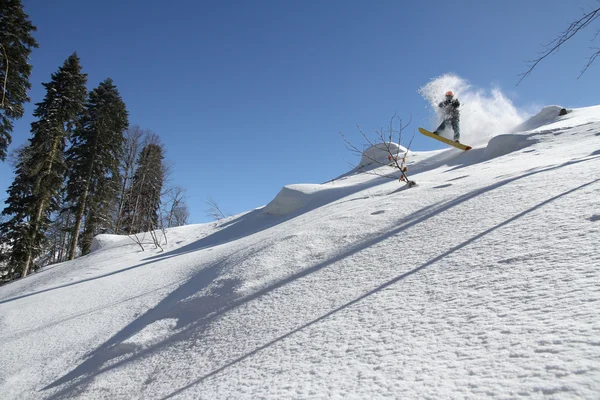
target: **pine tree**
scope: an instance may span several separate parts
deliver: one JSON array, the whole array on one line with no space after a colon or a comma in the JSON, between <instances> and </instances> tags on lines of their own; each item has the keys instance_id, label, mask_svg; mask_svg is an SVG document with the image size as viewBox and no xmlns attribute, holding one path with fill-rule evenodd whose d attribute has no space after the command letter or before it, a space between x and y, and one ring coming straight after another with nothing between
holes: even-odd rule
<instances>
[{"instance_id":1,"label":"pine tree","mask_svg":"<svg viewBox=\"0 0 600 400\"><path fill-rule=\"evenodd\" d=\"M138 166L134 174L130 197L125 208L125 229L130 234L153 230L157 228L159 224L159 215L161 199L161 193L164 182L163 147L156 141L145 146L140 153L137 164Z\"/></svg>"},{"instance_id":2,"label":"pine tree","mask_svg":"<svg viewBox=\"0 0 600 400\"><path fill-rule=\"evenodd\" d=\"M28 240L31 236L29 219L33 211L27 206L31 204L33 181L32 176L30 173L29 167L31 156L29 152L31 148L27 146L18 150L16 156L15 178L8 191L9 197L6 201L7 205L2 214L4 222L0 226L0 244L2 267L2 275L5 281L9 281L18 277L21 269L25 262L30 244Z\"/></svg>"},{"instance_id":3,"label":"pine tree","mask_svg":"<svg viewBox=\"0 0 600 400\"><path fill-rule=\"evenodd\" d=\"M38 47L36 40L31 36L31 32L36 31L36 27L32 24L24 10L20 0L0 0L0 160L5 161L7 153L7 149L12 139L10 134L14 128L11 121L22 117L24 113L24 103L28 102L27 90L31 88L30 77L32 67L28 61L32 49Z\"/></svg>"},{"instance_id":4,"label":"pine tree","mask_svg":"<svg viewBox=\"0 0 600 400\"><path fill-rule=\"evenodd\" d=\"M107 79L90 93L80 128L75 130L71 147L67 153L69 168L67 187L67 198L74 215L74 222L69 249L69 259L75 259L81 229L85 220L85 230L83 254L89 249L90 237L99 232L109 223L111 210L117 200L120 181L120 167L124 138L124 132L128 126L128 114L124 103L116 87L111 79Z\"/></svg>"},{"instance_id":5,"label":"pine tree","mask_svg":"<svg viewBox=\"0 0 600 400\"><path fill-rule=\"evenodd\" d=\"M26 149L27 157L22 158L23 165L18 167L14 185L9 189L8 208L2 213L13 216L1 230L7 233L12 230L12 246L18 254L11 259L20 266L22 277L26 276L33 261L40 253L46 231L49 227L51 214L59 209L61 189L63 185L66 169L64 153L67 139L73 131L83 110L86 97L86 74L82 74L79 59L74 52L52 77L52 81L43 84L46 89L45 99L37 107L33 114L37 119L32 125L32 136ZM13 212L18 208L23 209L19 212ZM24 229L16 229L22 225Z\"/></svg>"}]
</instances>

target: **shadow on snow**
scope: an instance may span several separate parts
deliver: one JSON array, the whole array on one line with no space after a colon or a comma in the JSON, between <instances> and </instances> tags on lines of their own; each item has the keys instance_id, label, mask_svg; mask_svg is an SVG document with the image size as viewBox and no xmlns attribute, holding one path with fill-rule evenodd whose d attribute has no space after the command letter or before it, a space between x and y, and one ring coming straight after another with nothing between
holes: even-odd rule
<instances>
[{"instance_id":1,"label":"shadow on snow","mask_svg":"<svg viewBox=\"0 0 600 400\"><path fill-rule=\"evenodd\" d=\"M382 232L377 236L349 247L344 253L292 275L263 289L245 297L235 296L235 288L238 282L234 280L218 281L219 273L227 263L228 258L202 270L167 296L158 304L132 322L95 350L88 354L87 359L70 372L46 386L42 391L65 386L49 397L53 399L70 397L80 392L100 374L126 365L149 356L179 342L200 337L209 324L228 312L247 303L254 301L290 283L314 273L380 242L401 233L405 230L485 193L530 176L598 158L594 157L572 161L510 178L470 192L441 204L434 204L403 218L398 221L399 226L391 231ZM172 393L166 398L174 396L233 365L313 324L378 292L438 262L449 255L490 233L553 201L599 181L598 179L564 192L514 216L501 223L478 234L423 264L394 278L349 302L263 345L248 353L229 362ZM151 324L162 319L177 319L177 332L167 338L146 347L141 347L124 342ZM190 297L196 296L212 285L217 289L189 301Z\"/></svg>"}]
</instances>

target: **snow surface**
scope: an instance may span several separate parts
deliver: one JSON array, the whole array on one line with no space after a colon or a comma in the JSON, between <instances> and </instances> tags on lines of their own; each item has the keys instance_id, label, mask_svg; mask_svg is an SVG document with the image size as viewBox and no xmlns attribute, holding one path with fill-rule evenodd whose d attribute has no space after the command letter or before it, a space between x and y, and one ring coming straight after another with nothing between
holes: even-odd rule
<instances>
[{"instance_id":1,"label":"snow surface","mask_svg":"<svg viewBox=\"0 0 600 400\"><path fill-rule=\"evenodd\" d=\"M405 190L390 167L369 171L389 175L392 179L356 170L323 185L289 185L267 206L214 223L169 229L164 253L147 246L144 252L127 237L103 235L96 238L92 254L51 267L0 288L0 391L2 399L112 399L403 398L497 398L599 399L600 391L600 106L574 110L565 117L548 116L532 122L533 130L500 135L466 153L453 149L409 154L409 174L419 185Z\"/></svg>"}]
</instances>

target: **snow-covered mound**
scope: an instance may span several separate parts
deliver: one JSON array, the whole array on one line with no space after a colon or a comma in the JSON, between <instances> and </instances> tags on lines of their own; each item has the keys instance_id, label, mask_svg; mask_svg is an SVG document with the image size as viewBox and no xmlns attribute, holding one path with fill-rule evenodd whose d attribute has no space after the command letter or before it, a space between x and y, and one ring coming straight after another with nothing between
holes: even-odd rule
<instances>
[{"instance_id":1,"label":"snow-covered mound","mask_svg":"<svg viewBox=\"0 0 600 400\"><path fill-rule=\"evenodd\" d=\"M334 201L369 185L369 184L358 186L354 184L349 185L343 181L335 185L329 183L323 184L299 184L287 185L281 189L275 198L262 209L263 212L270 215L279 216L288 215L307 207L316 207ZM360 170L368 166L372 168L377 168L390 163L390 153L395 156L402 157L407 153L407 149L402 146L392 142L387 143L380 143L373 146L364 151L357 169ZM343 177L347 178L348 174Z\"/></svg>"},{"instance_id":2,"label":"snow-covered mound","mask_svg":"<svg viewBox=\"0 0 600 400\"><path fill-rule=\"evenodd\" d=\"M273 200L263 208L263 212L276 216L285 215L293 212L308 205L314 198L313 193L320 191L320 185L308 184L297 184L293 185L288 185L282 188L281 190Z\"/></svg>"},{"instance_id":3,"label":"snow-covered mound","mask_svg":"<svg viewBox=\"0 0 600 400\"><path fill-rule=\"evenodd\" d=\"M374 183L370 180L360 183L355 181L351 181L321 184L304 184L288 185L283 188L272 201L262 208L262 212L269 215L278 216L290 215L300 211L308 211L326 204L331 203L344 197L373 185Z\"/></svg>"},{"instance_id":4,"label":"snow-covered mound","mask_svg":"<svg viewBox=\"0 0 600 400\"><path fill-rule=\"evenodd\" d=\"M528 147L538 142L538 138L527 135L509 134L495 136L491 139L485 149L485 158L491 159L499 157Z\"/></svg>"},{"instance_id":5,"label":"snow-covered mound","mask_svg":"<svg viewBox=\"0 0 600 400\"><path fill-rule=\"evenodd\" d=\"M386 164L390 162L388 158L391 152L395 156L400 156L400 157L406 153L407 149L400 145L396 143L392 142L386 143L379 143L375 145L370 147L364 151L359 164L358 167L359 168L372 165L379 166L382 164Z\"/></svg>"},{"instance_id":6,"label":"snow-covered mound","mask_svg":"<svg viewBox=\"0 0 600 400\"><path fill-rule=\"evenodd\" d=\"M567 110L560 106L554 105L544 107L539 113L532 117L527 120L513 129L513 132L520 132L534 130L545 125L548 125L555 122L561 118L561 110Z\"/></svg>"},{"instance_id":7,"label":"snow-covered mound","mask_svg":"<svg viewBox=\"0 0 600 400\"><path fill-rule=\"evenodd\" d=\"M101 234L94 237L92 241L90 251L93 252L100 250L114 248L132 244L132 240L127 237L119 235Z\"/></svg>"},{"instance_id":8,"label":"snow-covered mound","mask_svg":"<svg viewBox=\"0 0 600 400\"><path fill-rule=\"evenodd\" d=\"M600 391L600 268L600 210L597 203L600 190L600 107L587 107L535 126L532 130L502 135L465 153L453 149L409 154L409 175L418 185L407 190L398 180L397 172L386 166L365 168L321 185L287 185L268 206L210 224L192 225L168 230L163 252L145 243L145 252L129 239L103 235L96 238L95 251L88 256L52 266L0 288L0 391L2 399L84 399L141 398L147 399L420 398L507 398L596 399Z\"/></svg>"}]
</instances>

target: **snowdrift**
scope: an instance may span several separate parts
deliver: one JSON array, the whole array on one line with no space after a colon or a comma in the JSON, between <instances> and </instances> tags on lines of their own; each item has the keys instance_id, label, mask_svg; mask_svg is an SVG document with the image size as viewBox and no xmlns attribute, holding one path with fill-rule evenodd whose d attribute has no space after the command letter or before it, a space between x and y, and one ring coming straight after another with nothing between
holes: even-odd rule
<instances>
[{"instance_id":1,"label":"snowdrift","mask_svg":"<svg viewBox=\"0 0 600 400\"><path fill-rule=\"evenodd\" d=\"M129 245L133 244L132 240L126 236L106 234L101 234L94 237L92 241L90 251L93 252L101 250L105 250Z\"/></svg>"},{"instance_id":2,"label":"snowdrift","mask_svg":"<svg viewBox=\"0 0 600 400\"><path fill-rule=\"evenodd\" d=\"M561 119L562 118L561 113L562 110L567 110L560 106L555 105L544 107L540 112L526 121L516 127L511 131L516 132L521 132L534 130L543 126L551 124Z\"/></svg>"},{"instance_id":3,"label":"snowdrift","mask_svg":"<svg viewBox=\"0 0 600 400\"><path fill-rule=\"evenodd\" d=\"M500 135L493 137L485 148L485 158L491 159L503 156L508 154L531 146L539 141L538 139L530 135L508 134Z\"/></svg>"},{"instance_id":4,"label":"snowdrift","mask_svg":"<svg viewBox=\"0 0 600 400\"><path fill-rule=\"evenodd\" d=\"M403 156L407 151L407 149L396 143L391 142L387 143L380 143L370 147L364 151L359 164L357 168L362 168L368 166L373 166L378 167L383 164L387 164L391 161L388 159L390 152L394 155Z\"/></svg>"},{"instance_id":5,"label":"snowdrift","mask_svg":"<svg viewBox=\"0 0 600 400\"><path fill-rule=\"evenodd\" d=\"M317 207L324 204L329 203L360 189L364 189L366 185L361 185L357 186L352 184L348 185L341 181L334 185L330 183L322 184L301 184L287 185L281 189L274 199L261 210L267 214L277 216L282 216L291 214L299 210L311 207ZM359 164L354 171L355 172L375 169L390 163L388 159L390 152L401 157L407 152L407 149L395 143L391 142L389 143L381 143L371 147L364 151Z\"/></svg>"},{"instance_id":6,"label":"snowdrift","mask_svg":"<svg viewBox=\"0 0 600 400\"><path fill-rule=\"evenodd\" d=\"M273 200L263 208L263 212L273 215L279 216L291 213L310 204L315 198L314 194L321 191L320 186L312 184L297 184L283 187L281 190Z\"/></svg>"}]
</instances>

